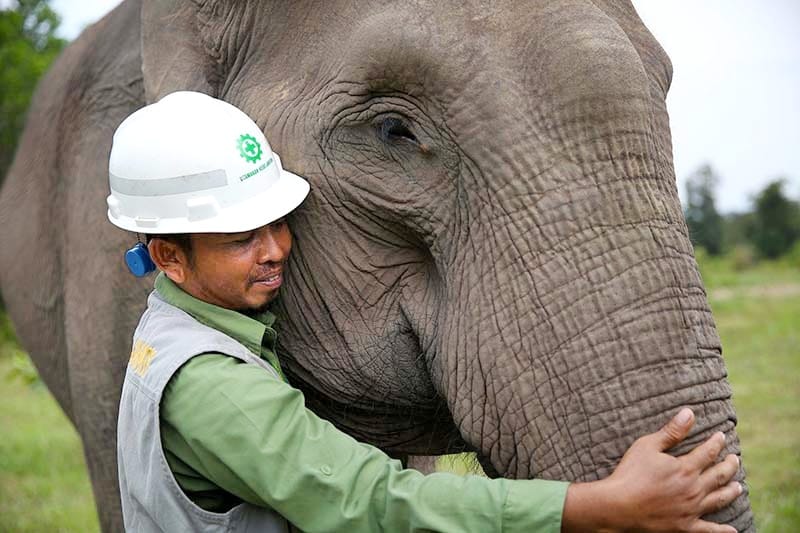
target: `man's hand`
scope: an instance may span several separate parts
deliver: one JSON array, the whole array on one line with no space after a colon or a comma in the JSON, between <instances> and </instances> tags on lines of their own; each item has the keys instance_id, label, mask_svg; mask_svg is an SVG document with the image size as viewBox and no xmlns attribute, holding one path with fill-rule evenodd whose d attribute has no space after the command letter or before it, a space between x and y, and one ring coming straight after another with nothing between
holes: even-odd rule
<instances>
[{"instance_id":1,"label":"man's hand","mask_svg":"<svg viewBox=\"0 0 800 533\"><path fill-rule=\"evenodd\" d=\"M724 434L717 433L685 455L674 457L664 452L674 447L685 439L694 422L694 415L690 409L684 408L665 426L657 432L640 438L630 447L611 476L603 480L591 483L575 483L569 486L562 522L562 531L670 531L716 533L735 533L735 528L701 520L700 516L716 511L730 504L742 491L741 484L731 481L739 466L738 458L732 454L727 456L724 461L714 464L724 445Z\"/></svg>"}]
</instances>

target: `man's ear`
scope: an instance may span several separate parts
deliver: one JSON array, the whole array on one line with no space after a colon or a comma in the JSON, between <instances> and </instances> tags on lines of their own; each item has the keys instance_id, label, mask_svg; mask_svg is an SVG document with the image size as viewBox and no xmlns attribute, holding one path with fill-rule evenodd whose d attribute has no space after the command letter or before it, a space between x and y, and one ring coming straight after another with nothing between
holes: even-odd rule
<instances>
[{"instance_id":1,"label":"man's ear","mask_svg":"<svg viewBox=\"0 0 800 533\"><path fill-rule=\"evenodd\" d=\"M151 258L158 268L165 273L166 276L175 283L180 285L186 281L189 271L189 258L183 249L175 243L156 237L151 239L147 246Z\"/></svg>"}]
</instances>

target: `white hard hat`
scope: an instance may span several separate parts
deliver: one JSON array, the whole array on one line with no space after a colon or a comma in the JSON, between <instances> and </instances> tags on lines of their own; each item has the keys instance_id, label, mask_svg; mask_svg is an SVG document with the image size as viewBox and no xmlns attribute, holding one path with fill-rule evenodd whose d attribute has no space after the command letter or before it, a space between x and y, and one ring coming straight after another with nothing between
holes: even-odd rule
<instances>
[{"instance_id":1,"label":"white hard hat","mask_svg":"<svg viewBox=\"0 0 800 533\"><path fill-rule=\"evenodd\" d=\"M300 205L309 192L309 184L302 178L283 169L279 158L272 151L261 129L244 113L230 104L201 93L183 91L169 94L156 103L138 110L123 121L114 134L109 163L109 180L111 192L107 199L109 220L118 227L131 231L150 234L203 233L231 233L252 230L279 219Z\"/></svg>"}]
</instances>

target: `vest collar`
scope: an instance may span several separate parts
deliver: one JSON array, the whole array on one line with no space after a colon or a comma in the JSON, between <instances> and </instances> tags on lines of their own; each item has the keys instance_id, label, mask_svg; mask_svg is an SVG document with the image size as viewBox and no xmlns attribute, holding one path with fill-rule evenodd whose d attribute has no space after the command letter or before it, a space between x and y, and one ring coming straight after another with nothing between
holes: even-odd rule
<instances>
[{"instance_id":1,"label":"vest collar","mask_svg":"<svg viewBox=\"0 0 800 533\"><path fill-rule=\"evenodd\" d=\"M165 301L189 314L199 322L220 332L231 337L245 346L257 356L261 357L262 340L269 345L267 349L274 349L274 343L276 336L273 326L276 316L268 310L251 317L242 313L214 305L198 299L185 292L167 277L163 272L159 272L154 283L155 289Z\"/></svg>"}]
</instances>

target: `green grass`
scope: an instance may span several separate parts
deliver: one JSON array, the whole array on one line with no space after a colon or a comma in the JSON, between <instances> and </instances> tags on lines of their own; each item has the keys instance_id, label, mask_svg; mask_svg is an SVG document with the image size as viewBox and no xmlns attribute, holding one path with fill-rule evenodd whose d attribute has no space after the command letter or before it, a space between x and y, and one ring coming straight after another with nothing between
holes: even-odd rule
<instances>
[{"instance_id":1,"label":"green grass","mask_svg":"<svg viewBox=\"0 0 800 533\"><path fill-rule=\"evenodd\" d=\"M3 435L0 441L0 532L39 532L46 531L83 532L98 531L99 527L80 443L77 434L49 393L40 382L29 384L18 360L4 355L0 360L0 425Z\"/></svg>"},{"instance_id":2,"label":"green grass","mask_svg":"<svg viewBox=\"0 0 800 533\"><path fill-rule=\"evenodd\" d=\"M710 290L710 302L723 345L723 352L734 393L733 399L739 420L737 430L742 443L744 464L750 489L750 495L759 531L764 532L800 531L800 297L796 291L800 282L800 274L795 271L789 279L783 274L776 279L784 289L761 296L747 289L744 283L721 298L715 298L715 289Z\"/></svg>"},{"instance_id":3,"label":"green grass","mask_svg":"<svg viewBox=\"0 0 800 533\"><path fill-rule=\"evenodd\" d=\"M704 284L710 290L723 287L729 289L748 287L769 286L800 283L800 262L793 258L786 258L775 261L758 261L747 248L740 248L725 256L717 257L710 256L702 249L695 250Z\"/></svg>"},{"instance_id":4,"label":"green grass","mask_svg":"<svg viewBox=\"0 0 800 533\"><path fill-rule=\"evenodd\" d=\"M800 270L785 263L766 262L741 270L728 259L712 259L701 257L701 269L722 342L739 421L738 428L757 526L760 532L800 531L800 294ZM0 439L0 531L17 532L61 531L85 532L99 530L78 436L49 394L35 378L35 372L15 344L5 317L0 311L0 425L3 435ZM473 470L470 466L451 461L441 467L463 471Z\"/></svg>"}]
</instances>

